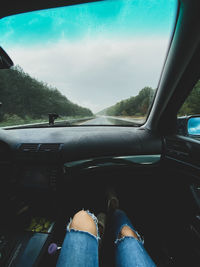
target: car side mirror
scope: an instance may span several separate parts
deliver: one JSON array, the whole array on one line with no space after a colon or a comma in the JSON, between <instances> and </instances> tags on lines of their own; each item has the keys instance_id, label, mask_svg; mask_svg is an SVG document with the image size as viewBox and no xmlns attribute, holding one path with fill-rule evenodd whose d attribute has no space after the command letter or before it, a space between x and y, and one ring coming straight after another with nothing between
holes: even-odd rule
<instances>
[{"instance_id":1,"label":"car side mirror","mask_svg":"<svg viewBox=\"0 0 200 267\"><path fill-rule=\"evenodd\" d=\"M189 116L179 117L177 120L177 134L185 136L196 137L194 136L199 137L200 135L200 115L193 115Z\"/></svg>"},{"instance_id":2,"label":"car side mirror","mask_svg":"<svg viewBox=\"0 0 200 267\"><path fill-rule=\"evenodd\" d=\"M198 136L200 136L200 116L192 116L188 118L187 126L187 130L189 135Z\"/></svg>"},{"instance_id":3,"label":"car side mirror","mask_svg":"<svg viewBox=\"0 0 200 267\"><path fill-rule=\"evenodd\" d=\"M0 47L0 69L8 69L12 67L14 65L13 62L6 52Z\"/></svg>"}]
</instances>

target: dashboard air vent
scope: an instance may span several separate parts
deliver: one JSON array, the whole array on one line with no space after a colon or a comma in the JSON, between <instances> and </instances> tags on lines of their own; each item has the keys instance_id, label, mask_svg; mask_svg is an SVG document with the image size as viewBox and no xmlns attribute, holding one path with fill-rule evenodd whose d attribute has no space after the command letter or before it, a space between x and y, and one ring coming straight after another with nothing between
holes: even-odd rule
<instances>
[{"instance_id":1,"label":"dashboard air vent","mask_svg":"<svg viewBox=\"0 0 200 267\"><path fill-rule=\"evenodd\" d=\"M39 144L35 144L37 143L33 144L21 144L19 149L21 150L19 151L28 152L37 152Z\"/></svg>"},{"instance_id":2,"label":"dashboard air vent","mask_svg":"<svg viewBox=\"0 0 200 267\"><path fill-rule=\"evenodd\" d=\"M57 143L51 143L47 144L47 143L45 144L41 144L39 148L39 152L58 152L60 150L61 146L61 144Z\"/></svg>"}]
</instances>

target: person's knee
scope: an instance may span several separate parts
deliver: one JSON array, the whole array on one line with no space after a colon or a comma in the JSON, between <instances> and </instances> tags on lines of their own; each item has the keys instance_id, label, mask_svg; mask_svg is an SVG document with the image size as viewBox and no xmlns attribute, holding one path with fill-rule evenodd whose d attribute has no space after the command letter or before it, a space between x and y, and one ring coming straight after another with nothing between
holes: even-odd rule
<instances>
[{"instance_id":1,"label":"person's knee","mask_svg":"<svg viewBox=\"0 0 200 267\"><path fill-rule=\"evenodd\" d=\"M93 219L92 218L86 211L82 210L78 212L77 212L74 216L70 225L70 229L78 230L88 232L96 236L97 236L97 232L96 225Z\"/></svg>"},{"instance_id":2,"label":"person's knee","mask_svg":"<svg viewBox=\"0 0 200 267\"><path fill-rule=\"evenodd\" d=\"M138 236L129 226L125 225L126 226L123 226L120 232L119 237L119 238L128 237L133 237L138 240L139 240Z\"/></svg>"}]
</instances>

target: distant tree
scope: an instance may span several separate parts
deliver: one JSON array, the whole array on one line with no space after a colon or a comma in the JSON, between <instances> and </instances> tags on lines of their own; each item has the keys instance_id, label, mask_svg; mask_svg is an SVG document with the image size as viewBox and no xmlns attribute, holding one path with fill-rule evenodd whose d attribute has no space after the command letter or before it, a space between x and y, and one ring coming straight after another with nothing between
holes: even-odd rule
<instances>
[{"instance_id":1,"label":"distant tree","mask_svg":"<svg viewBox=\"0 0 200 267\"><path fill-rule=\"evenodd\" d=\"M57 113L63 116L89 116L93 115L91 110L80 106L69 101L66 96L62 95L57 88L54 88L43 82L37 80L26 73L23 70L19 65L13 68L8 70L0 70L0 100L3 104L1 110L0 118L1 120L6 113L7 118L18 118L18 117L23 119L28 116L30 118L35 119L39 119L43 117L48 115L48 113Z\"/></svg>"},{"instance_id":2,"label":"distant tree","mask_svg":"<svg viewBox=\"0 0 200 267\"><path fill-rule=\"evenodd\" d=\"M110 107L105 110L105 111L107 115L116 116L125 116L144 115L147 113L150 106L151 105L154 93L154 90L150 87L146 87L139 91L138 95L137 95L121 101Z\"/></svg>"},{"instance_id":3,"label":"distant tree","mask_svg":"<svg viewBox=\"0 0 200 267\"><path fill-rule=\"evenodd\" d=\"M190 94L187 98L183 105L182 106L178 114L179 116L186 115L191 115L200 114L200 80L199 80L194 87Z\"/></svg>"}]
</instances>

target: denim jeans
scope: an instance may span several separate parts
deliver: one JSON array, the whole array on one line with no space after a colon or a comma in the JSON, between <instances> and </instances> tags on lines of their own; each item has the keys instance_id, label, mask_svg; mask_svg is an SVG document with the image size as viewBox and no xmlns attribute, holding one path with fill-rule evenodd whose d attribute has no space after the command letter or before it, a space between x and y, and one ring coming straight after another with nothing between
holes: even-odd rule
<instances>
[{"instance_id":1,"label":"denim jeans","mask_svg":"<svg viewBox=\"0 0 200 267\"><path fill-rule=\"evenodd\" d=\"M113 224L115 236L115 262L117 267L155 267L154 263L148 254L143 245L143 240L135 230L132 225L130 221L124 212L120 210L116 210L113 215ZM57 263L57 267L99 267L98 251L99 235L97 237L87 232L69 229L70 223L68 223L67 231ZM119 239L118 237L121 230L125 225L129 226L137 235L139 240L133 237L124 237ZM93 219L97 227L97 221L96 217L92 214L88 212L88 213Z\"/></svg>"}]
</instances>

